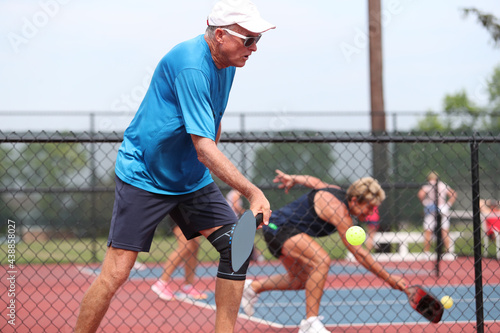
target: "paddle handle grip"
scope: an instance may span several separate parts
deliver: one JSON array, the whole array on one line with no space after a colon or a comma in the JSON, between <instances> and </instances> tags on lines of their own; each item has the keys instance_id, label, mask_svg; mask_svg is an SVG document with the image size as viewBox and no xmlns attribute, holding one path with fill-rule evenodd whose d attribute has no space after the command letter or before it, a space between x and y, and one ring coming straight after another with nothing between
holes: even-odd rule
<instances>
[{"instance_id":1,"label":"paddle handle grip","mask_svg":"<svg viewBox=\"0 0 500 333\"><path fill-rule=\"evenodd\" d=\"M263 222L263 215L264 214L261 213L257 214L255 218L256 218L256 226L258 229L259 225Z\"/></svg>"}]
</instances>

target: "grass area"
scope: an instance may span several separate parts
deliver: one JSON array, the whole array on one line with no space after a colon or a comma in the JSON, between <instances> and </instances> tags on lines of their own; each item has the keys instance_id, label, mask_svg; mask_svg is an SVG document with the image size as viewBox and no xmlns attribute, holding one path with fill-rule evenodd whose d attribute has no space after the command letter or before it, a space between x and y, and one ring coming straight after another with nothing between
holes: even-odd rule
<instances>
[{"instance_id":1,"label":"grass area","mask_svg":"<svg viewBox=\"0 0 500 333\"><path fill-rule=\"evenodd\" d=\"M34 241L29 243L19 242L16 246L16 264L26 264L75 263L84 264L103 261L106 249L106 238L99 238L94 241L90 239L57 239L45 241ZM175 237L158 236L154 238L150 253L139 253L138 261L145 262L163 263L176 245ZM459 238L455 244L455 250L458 255L473 256L473 245L472 230L466 225L453 226L453 231L460 231L464 237ZM345 257L347 251L337 233L329 236L316 239L329 252L332 259L341 259ZM201 237L201 246L198 255L199 260L203 262L217 261L219 255L205 238ZM263 254L266 259L273 258L268 250L260 232L257 232L256 246ZM8 247L5 243L0 245L0 253L4 253L0 259L0 265L8 265ZM494 244L490 244L487 250L487 257L495 257L496 249ZM410 252L422 252L422 244L414 244L410 246Z\"/></svg>"},{"instance_id":2,"label":"grass area","mask_svg":"<svg viewBox=\"0 0 500 333\"><path fill-rule=\"evenodd\" d=\"M44 241L34 241L29 243L19 242L16 246L16 264L49 264L56 263L60 264L69 263L74 263L85 264L102 261L105 255L107 238L99 238L94 241L90 239L78 239L59 239ZM146 263L146 262L163 263L175 247L176 243L175 237L171 236L167 237L161 237L159 236L154 238L150 253L140 253L138 257L138 261ZM332 258L340 259L344 257L346 252L345 247L336 245L341 243L340 239L337 234L332 236L320 238L319 241L331 254ZM201 237L200 249L198 255L199 260L203 262L208 262L218 260L219 254L205 238ZM264 239L259 231L256 238L256 246L263 254L266 259L273 258L267 248ZM0 260L1 265L7 264L7 243L0 245L0 252L4 254Z\"/></svg>"},{"instance_id":3,"label":"grass area","mask_svg":"<svg viewBox=\"0 0 500 333\"><path fill-rule=\"evenodd\" d=\"M89 239L78 239L59 239L44 241L21 242L17 243L15 248L16 264L33 264L66 263L88 263L102 260L106 249L106 239L99 239L95 242ZM7 245L3 243L0 247L1 252L7 253ZM7 256L5 255L0 260L1 265L7 264Z\"/></svg>"}]
</instances>

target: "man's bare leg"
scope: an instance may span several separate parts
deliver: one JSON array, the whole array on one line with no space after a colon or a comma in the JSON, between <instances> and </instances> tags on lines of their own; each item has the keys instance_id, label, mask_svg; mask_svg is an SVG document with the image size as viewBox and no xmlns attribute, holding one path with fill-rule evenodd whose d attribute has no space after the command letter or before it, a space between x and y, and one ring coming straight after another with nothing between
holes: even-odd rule
<instances>
[{"instance_id":1,"label":"man's bare leg","mask_svg":"<svg viewBox=\"0 0 500 333\"><path fill-rule=\"evenodd\" d=\"M133 251L120 249L109 247L102 265L102 270L100 274L91 285L85 294L81 304L80 310L75 329L75 333L92 332L96 332L101 322L109 307L111 300L119 288L128 278L131 270L136 260L138 253Z\"/></svg>"},{"instance_id":2,"label":"man's bare leg","mask_svg":"<svg viewBox=\"0 0 500 333\"><path fill-rule=\"evenodd\" d=\"M216 306L216 312L215 333L233 333L237 318L243 293L244 283L246 281L227 280L227 279L216 278L215 298ZM215 227L210 229L199 231L206 238L221 227Z\"/></svg>"},{"instance_id":3,"label":"man's bare leg","mask_svg":"<svg viewBox=\"0 0 500 333\"><path fill-rule=\"evenodd\" d=\"M215 298L217 311L216 313L215 333L233 333L241 301L244 285L244 281L237 281L218 278L216 280Z\"/></svg>"}]
</instances>

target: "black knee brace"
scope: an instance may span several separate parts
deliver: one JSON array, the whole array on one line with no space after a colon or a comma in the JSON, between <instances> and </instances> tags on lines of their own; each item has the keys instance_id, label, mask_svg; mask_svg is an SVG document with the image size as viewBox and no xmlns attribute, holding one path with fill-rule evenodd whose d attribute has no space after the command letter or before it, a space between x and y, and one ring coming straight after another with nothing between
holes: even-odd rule
<instances>
[{"instance_id":1,"label":"black knee brace","mask_svg":"<svg viewBox=\"0 0 500 333\"><path fill-rule=\"evenodd\" d=\"M229 243L233 224L223 226L214 232L207 238L208 240L220 254L220 257L217 275L218 278L226 279L231 280L246 280L246 273L249 265L250 257L247 260L237 272L233 272L231 264L231 248Z\"/></svg>"}]
</instances>

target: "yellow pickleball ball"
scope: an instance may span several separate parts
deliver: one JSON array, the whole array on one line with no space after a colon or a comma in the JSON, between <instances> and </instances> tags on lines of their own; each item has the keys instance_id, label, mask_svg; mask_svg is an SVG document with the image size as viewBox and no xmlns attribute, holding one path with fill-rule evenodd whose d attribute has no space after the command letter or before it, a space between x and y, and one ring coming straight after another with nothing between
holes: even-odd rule
<instances>
[{"instance_id":1,"label":"yellow pickleball ball","mask_svg":"<svg viewBox=\"0 0 500 333\"><path fill-rule=\"evenodd\" d=\"M447 309L451 308L453 305L453 299L449 296L443 296L441 299L441 303L442 303L444 308Z\"/></svg>"},{"instance_id":2,"label":"yellow pickleball ball","mask_svg":"<svg viewBox=\"0 0 500 333\"><path fill-rule=\"evenodd\" d=\"M366 234L364 230L360 227L358 226L353 226L348 229L346 233L346 238L348 242L352 245L360 245L364 242L366 238Z\"/></svg>"}]
</instances>

